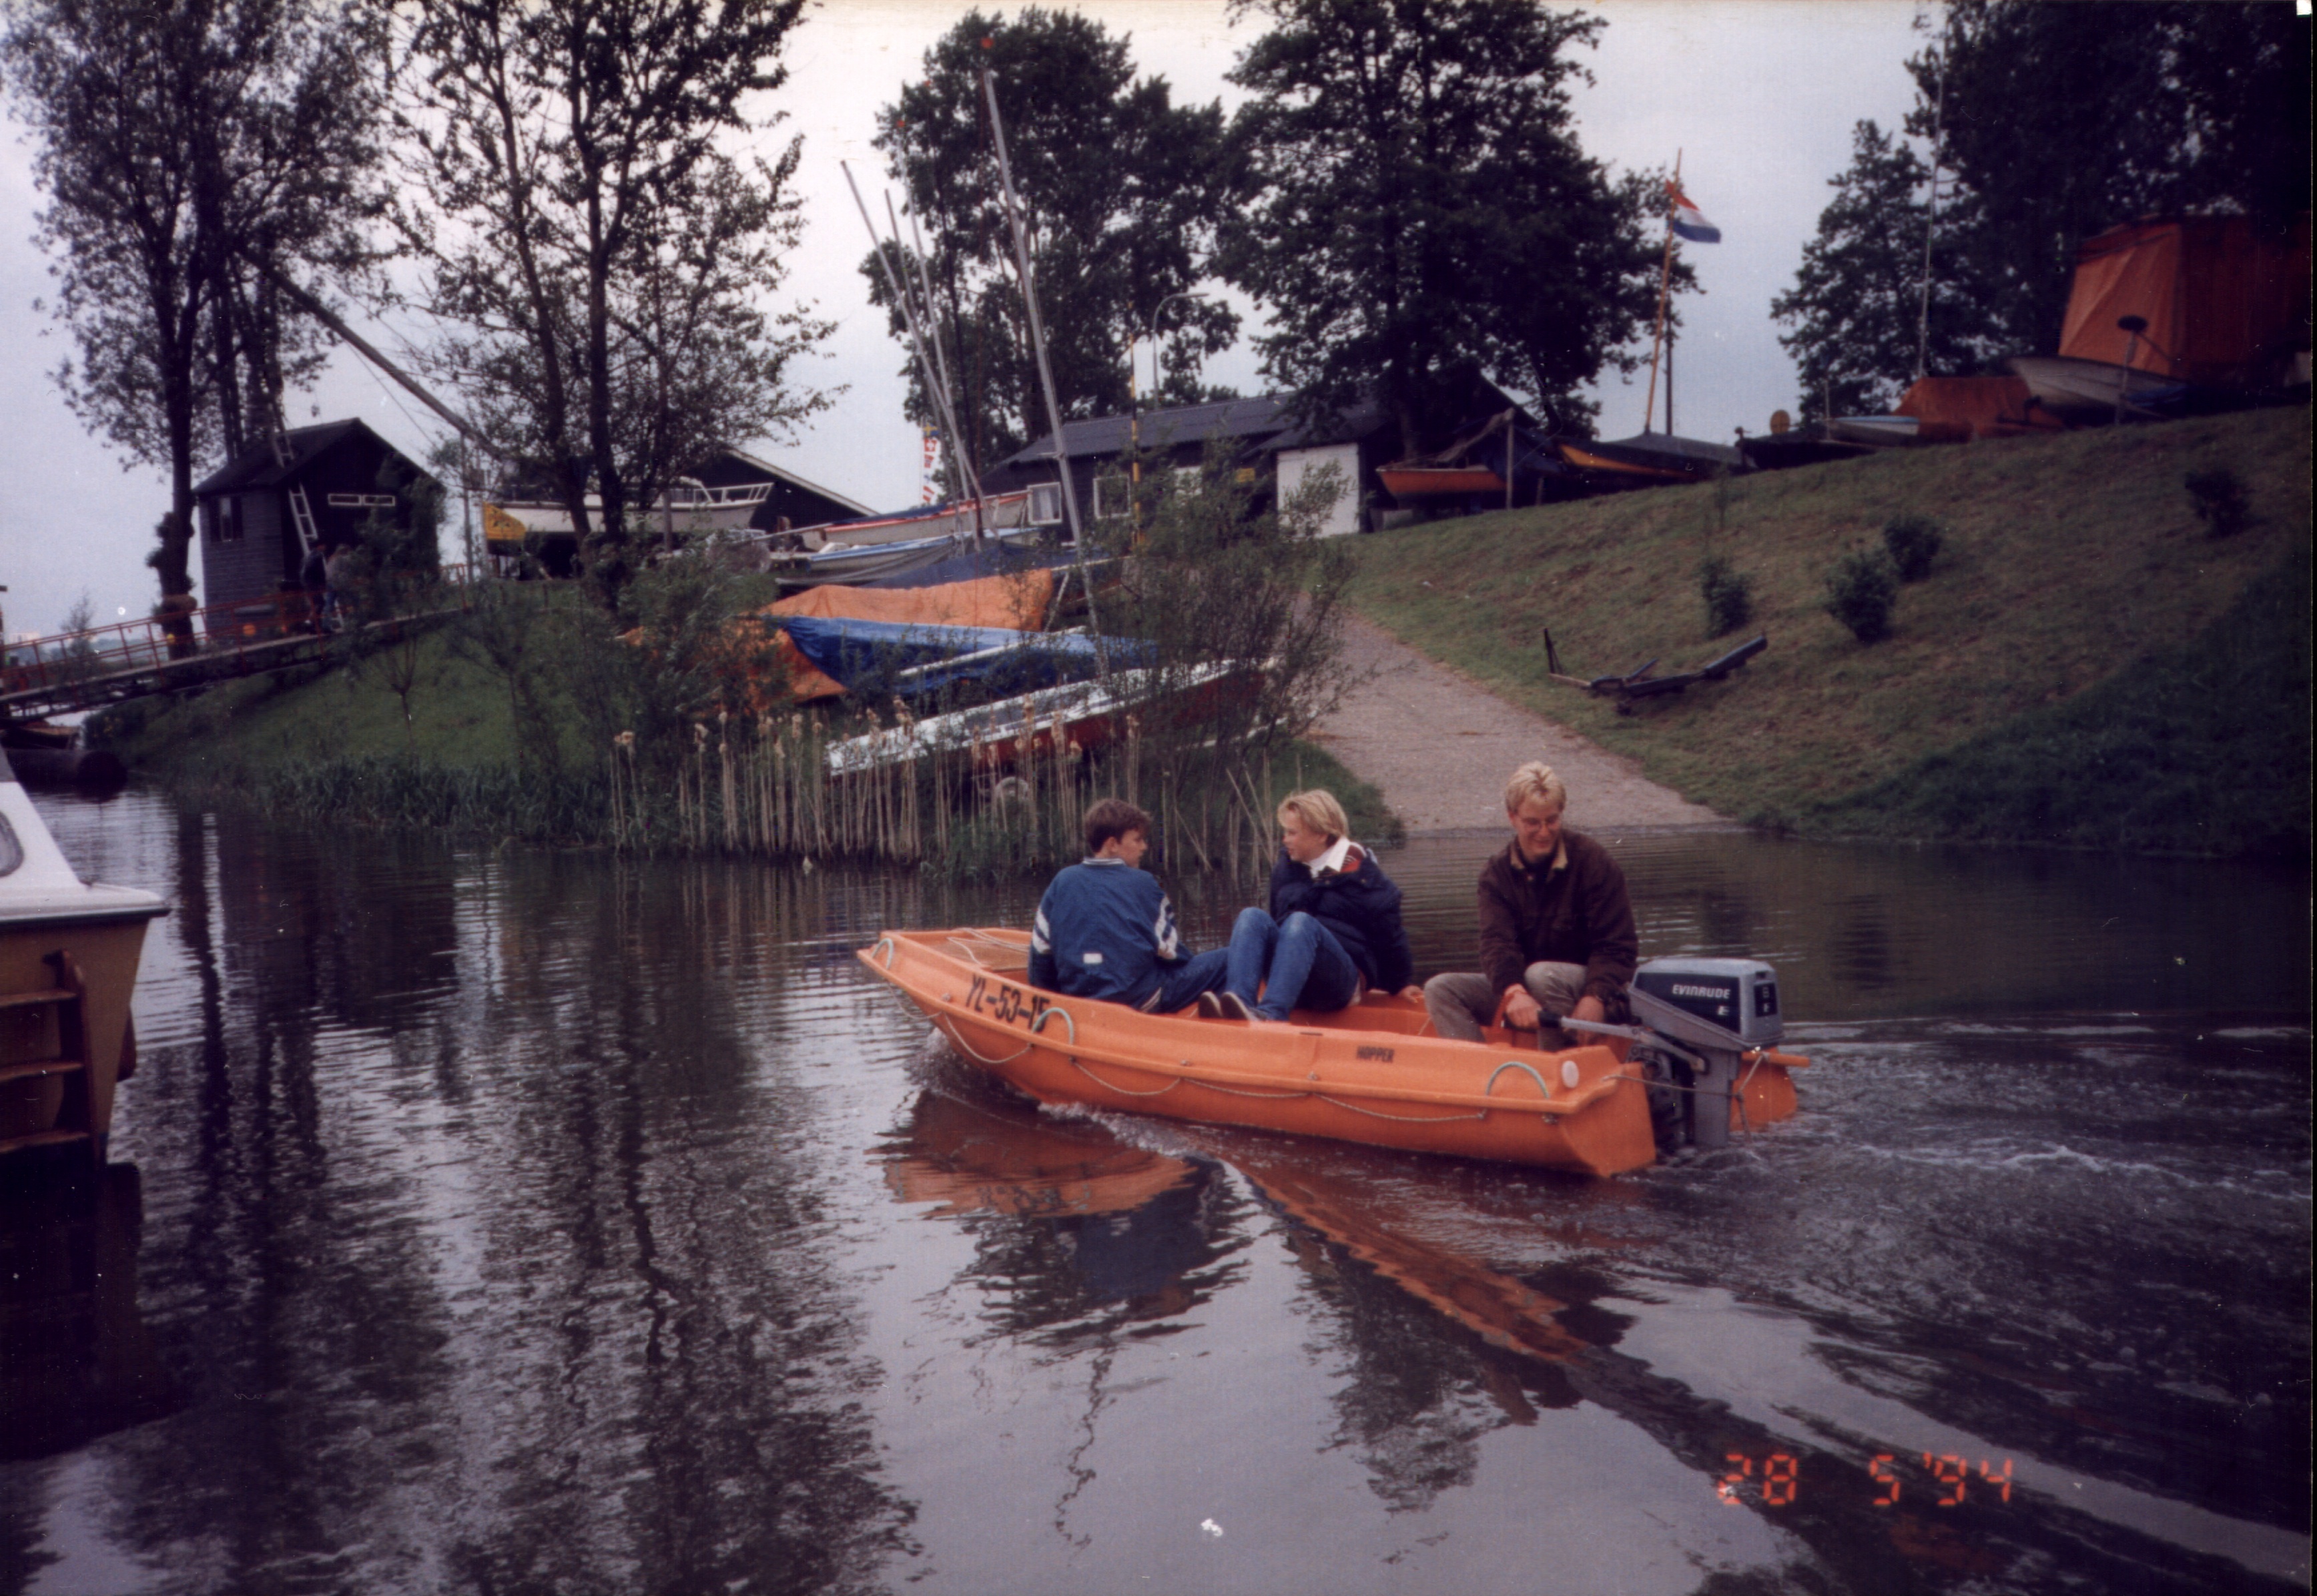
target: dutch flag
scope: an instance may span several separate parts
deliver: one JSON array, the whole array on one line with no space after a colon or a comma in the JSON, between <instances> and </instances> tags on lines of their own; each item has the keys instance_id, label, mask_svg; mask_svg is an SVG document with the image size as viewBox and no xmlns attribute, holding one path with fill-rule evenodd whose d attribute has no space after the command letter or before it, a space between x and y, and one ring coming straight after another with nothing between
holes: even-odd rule
<instances>
[{"instance_id":1,"label":"dutch flag","mask_svg":"<svg viewBox=\"0 0 2317 1596\"><path fill-rule=\"evenodd\" d=\"M1672 229L1678 236L1695 243L1709 244L1721 242L1721 232L1687 199L1676 182L1668 180L1666 185L1671 206L1670 223Z\"/></svg>"}]
</instances>

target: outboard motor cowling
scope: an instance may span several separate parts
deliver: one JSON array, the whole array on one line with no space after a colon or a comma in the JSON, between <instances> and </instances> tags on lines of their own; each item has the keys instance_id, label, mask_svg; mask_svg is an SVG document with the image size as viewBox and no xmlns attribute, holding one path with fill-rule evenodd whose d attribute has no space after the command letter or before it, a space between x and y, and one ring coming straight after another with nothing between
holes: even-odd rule
<instances>
[{"instance_id":1,"label":"outboard motor cowling","mask_svg":"<svg viewBox=\"0 0 2317 1596\"><path fill-rule=\"evenodd\" d=\"M1687 1140L1698 1148L1718 1148L1728 1144L1731 1101L1743 1056L1774 1047L1784 1037L1776 973L1768 964L1753 959L1671 957L1649 960L1639 966L1627 993L1636 1022L1665 1042L1686 1092Z\"/></svg>"},{"instance_id":2,"label":"outboard motor cowling","mask_svg":"<svg viewBox=\"0 0 2317 1596\"><path fill-rule=\"evenodd\" d=\"M1740 1036L1749 1048L1773 1046L1784 1038L1776 972L1770 965L1755 959L1717 958L1668 957L1648 960L1638 967L1629 990L1645 994Z\"/></svg>"}]
</instances>

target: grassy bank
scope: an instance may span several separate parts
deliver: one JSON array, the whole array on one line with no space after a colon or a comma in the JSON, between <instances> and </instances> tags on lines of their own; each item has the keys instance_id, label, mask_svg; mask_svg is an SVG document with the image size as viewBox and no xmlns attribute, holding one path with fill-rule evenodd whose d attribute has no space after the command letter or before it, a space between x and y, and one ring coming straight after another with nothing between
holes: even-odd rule
<instances>
[{"instance_id":1,"label":"grassy bank","mask_svg":"<svg viewBox=\"0 0 2317 1596\"><path fill-rule=\"evenodd\" d=\"M1315 745L1291 742L1252 766L1244 793L1203 779L1197 762L1148 751L1131 777L1115 753L1056 766L1047 760L1002 793L956 760L901 778L822 780L821 753L828 740L869 727L868 718L846 708L684 728L674 761L595 745L565 685L532 682L527 703L452 620L419 635L406 664L407 718L388 660L377 658L234 682L184 700L132 702L102 718L93 733L139 773L188 799L305 822L398 826L488 840L666 851L753 853L771 857L887 858L962 877L1035 871L1077 855L1076 821L1091 798L1130 789L1165 822L1177 867L1245 870L1257 855L1250 816L1299 785L1326 785L1343 798L1361 836L1391 840L1400 830L1377 792ZM577 593L541 591L541 604L579 602Z\"/></svg>"},{"instance_id":2,"label":"grassy bank","mask_svg":"<svg viewBox=\"0 0 2317 1596\"><path fill-rule=\"evenodd\" d=\"M1399 637L1516 701L1640 761L1650 777L1732 816L1822 834L1973 837L2080 845L2307 856L2309 766L2310 413L2301 408L1882 455L1852 462L1437 523L1361 539L1353 602ZM1907 513L1939 521L1946 545L1928 576L1901 589L1889 639L1863 646L1823 611L1827 570L1851 548L1880 547L1883 524ZM1633 714L1548 678L1543 637L1548 629L1570 674L1622 673L1655 656L1661 674L1698 665L1755 630L1769 635L1769 649L1731 680L1639 705ZM2250 487L2253 522L2236 536L2214 539L2194 513L2183 477L2217 466L2232 470ZM1751 583L1754 620L1727 638L1709 638L1698 567L1713 555Z\"/></svg>"}]
</instances>

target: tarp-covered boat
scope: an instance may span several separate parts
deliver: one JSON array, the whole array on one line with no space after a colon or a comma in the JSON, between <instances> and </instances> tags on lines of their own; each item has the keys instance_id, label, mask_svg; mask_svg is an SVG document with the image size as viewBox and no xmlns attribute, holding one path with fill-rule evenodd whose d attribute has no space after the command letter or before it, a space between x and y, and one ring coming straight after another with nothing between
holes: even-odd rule
<instances>
[{"instance_id":1,"label":"tarp-covered boat","mask_svg":"<svg viewBox=\"0 0 2317 1596\"><path fill-rule=\"evenodd\" d=\"M1145 663L1148 646L1124 639L995 628L928 626L912 622L790 616L778 623L792 646L815 670L854 691L870 682L881 691L912 698L971 680L1002 692L1018 692L1094 676L1105 668L1123 668Z\"/></svg>"},{"instance_id":2,"label":"tarp-covered boat","mask_svg":"<svg viewBox=\"0 0 2317 1596\"><path fill-rule=\"evenodd\" d=\"M1121 1005L1060 996L1028 985L1026 934L988 928L886 933L857 955L872 972L903 992L965 1058L1043 1103L1068 1103L1608 1175L1651 1164L1657 1149L1645 1078L1616 1039L1550 1053L1523 1046L1519 1034L1493 1030L1481 1043L1435 1037L1421 1003L1373 994L1338 1013L1297 1013L1277 1025L1143 1013ZM1757 1127L1792 1116L1797 1104L1786 1066L1802 1063L1758 1048L1729 1099L1729 1119Z\"/></svg>"}]
</instances>

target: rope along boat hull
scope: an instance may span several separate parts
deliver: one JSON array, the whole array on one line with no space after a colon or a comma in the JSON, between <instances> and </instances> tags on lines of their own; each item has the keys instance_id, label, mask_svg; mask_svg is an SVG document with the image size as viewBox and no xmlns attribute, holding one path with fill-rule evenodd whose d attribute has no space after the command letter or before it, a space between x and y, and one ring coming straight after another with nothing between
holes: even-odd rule
<instances>
[{"instance_id":1,"label":"rope along boat hull","mask_svg":"<svg viewBox=\"0 0 2317 1596\"><path fill-rule=\"evenodd\" d=\"M856 957L921 1009L961 1056L1042 1102L1075 1104L1607 1175L1650 1164L1657 1155L1644 1084L1618 1044L1543 1054L1497 1030L1477 1044L1433 1037L1421 1003L1373 994L1346 1011L1269 1024L1147 1014L1120 1005L1038 992L1026 983L1027 934L989 928L888 933ZM1732 1105L1732 1118L1757 1127L1794 1113L1795 1096L1784 1069L1757 1068Z\"/></svg>"}]
</instances>

